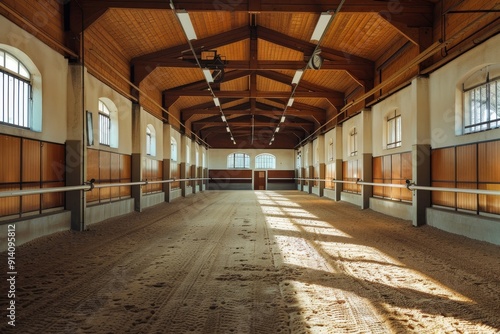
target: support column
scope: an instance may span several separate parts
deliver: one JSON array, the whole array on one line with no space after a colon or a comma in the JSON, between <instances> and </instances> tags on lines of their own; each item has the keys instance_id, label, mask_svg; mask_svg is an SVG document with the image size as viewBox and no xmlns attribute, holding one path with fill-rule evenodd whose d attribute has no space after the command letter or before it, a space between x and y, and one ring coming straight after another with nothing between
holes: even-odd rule
<instances>
[{"instance_id":1,"label":"support column","mask_svg":"<svg viewBox=\"0 0 500 334\"><path fill-rule=\"evenodd\" d=\"M335 180L342 180L343 176L343 163L342 159L337 159L335 162L335 174L334 176ZM335 201L340 201L341 199L341 195L343 188L343 184L341 183L335 183Z\"/></svg>"},{"instance_id":2,"label":"support column","mask_svg":"<svg viewBox=\"0 0 500 334\"><path fill-rule=\"evenodd\" d=\"M66 143L66 186L75 186L82 185L82 181L84 178L84 165L82 157L84 156L82 142L78 140L68 140ZM66 205L66 209L71 211L71 229L77 231L83 231L85 228L84 220L85 196L85 192L79 191L69 191L65 193Z\"/></svg>"},{"instance_id":3,"label":"support column","mask_svg":"<svg viewBox=\"0 0 500 334\"><path fill-rule=\"evenodd\" d=\"M308 179L314 179L314 166L312 166L310 165L308 169L309 169ZM308 189L308 193L311 194L312 194L312 192L314 185L315 182L313 181L307 181L309 186Z\"/></svg>"},{"instance_id":4,"label":"support column","mask_svg":"<svg viewBox=\"0 0 500 334\"><path fill-rule=\"evenodd\" d=\"M423 144L412 145L412 168L413 182L419 186L431 186L431 145ZM413 196L413 217L412 222L414 226L420 226L426 224L426 209L431 206L431 192L426 190L415 190Z\"/></svg>"},{"instance_id":5,"label":"support column","mask_svg":"<svg viewBox=\"0 0 500 334\"><path fill-rule=\"evenodd\" d=\"M326 167L325 163L320 163L319 166L319 177L321 181L319 183L319 196L322 197L324 196L325 182L324 180L326 176Z\"/></svg>"},{"instance_id":6,"label":"support column","mask_svg":"<svg viewBox=\"0 0 500 334\"><path fill-rule=\"evenodd\" d=\"M300 180L299 189L299 191L304 191L305 182L307 181L304 180ZM301 175L300 177L302 178L306 178L306 174L305 171L306 171L305 167L302 167L301 170Z\"/></svg>"},{"instance_id":7,"label":"support column","mask_svg":"<svg viewBox=\"0 0 500 334\"><path fill-rule=\"evenodd\" d=\"M132 168L131 170L132 182L142 182L142 171L143 167L141 151L142 147L141 142L142 135L141 134L142 127L141 118L141 106L137 103L132 103L132 152L131 158ZM134 200L134 209L138 212L142 212L142 186L138 185L131 186L131 193Z\"/></svg>"},{"instance_id":8,"label":"support column","mask_svg":"<svg viewBox=\"0 0 500 334\"><path fill-rule=\"evenodd\" d=\"M164 159L163 162L163 179L166 180L171 179L171 159ZM171 190L172 184L170 183L163 183L162 191L164 192L165 196L165 202L171 202Z\"/></svg>"},{"instance_id":9,"label":"support column","mask_svg":"<svg viewBox=\"0 0 500 334\"><path fill-rule=\"evenodd\" d=\"M137 153L133 153L131 157L132 163L132 182L142 182L142 159L141 154ZM131 193L134 200L134 210L138 212L142 212L142 202L141 204L142 196L142 185L132 185L131 188Z\"/></svg>"},{"instance_id":10,"label":"support column","mask_svg":"<svg viewBox=\"0 0 500 334\"><path fill-rule=\"evenodd\" d=\"M180 178L182 179L186 179L187 177L187 166L185 162L181 162L180 165ZM187 196L187 192L186 191L188 183L187 181L181 181L180 184L182 196L185 197Z\"/></svg>"},{"instance_id":11,"label":"support column","mask_svg":"<svg viewBox=\"0 0 500 334\"><path fill-rule=\"evenodd\" d=\"M204 178L203 167L199 166L197 170L197 177L199 178ZM199 186L200 193L201 192L205 191L204 190L203 184L203 180L196 181Z\"/></svg>"},{"instance_id":12,"label":"support column","mask_svg":"<svg viewBox=\"0 0 500 334\"><path fill-rule=\"evenodd\" d=\"M190 167L191 171L191 178L197 178L197 169L195 165L191 165ZM197 191L197 185L198 181L193 180L194 181L191 181L192 192L194 195Z\"/></svg>"},{"instance_id":13,"label":"support column","mask_svg":"<svg viewBox=\"0 0 500 334\"><path fill-rule=\"evenodd\" d=\"M372 165L373 159L371 153L365 153L362 157L362 180L365 182L373 182L372 171ZM373 186L362 185L361 191L362 199L362 204L361 209L369 209L369 201L373 194Z\"/></svg>"},{"instance_id":14,"label":"support column","mask_svg":"<svg viewBox=\"0 0 500 334\"><path fill-rule=\"evenodd\" d=\"M90 132L88 127L93 126L93 124L87 124L86 116L84 84L86 73L85 68L80 64L71 64L68 69L67 102L67 134L65 160L66 186L81 186L86 179L86 163L85 159L86 151L86 146L88 142L87 136ZM78 191L65 192L66 209L71 212L71 229L77 231L83 231L85 228L85 192Z\"/></svg>"}]
</instances>

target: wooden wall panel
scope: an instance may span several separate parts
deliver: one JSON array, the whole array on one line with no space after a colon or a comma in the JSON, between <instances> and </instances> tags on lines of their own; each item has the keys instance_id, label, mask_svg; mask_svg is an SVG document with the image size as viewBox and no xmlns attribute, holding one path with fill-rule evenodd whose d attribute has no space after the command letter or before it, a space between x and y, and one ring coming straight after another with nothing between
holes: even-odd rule
<instances>
[{"instance_id":1,"label":"wooden wall panel","mask_svg":"<svg viewBox=\"0 0 500 334\"><path fill-rule=\"evenodd\" d=\"M176 161L172 161L171 166L171 177L174 179L180 179L180 166ZM176 181L171 183L171 189L179 189L180 187L180 182Z\"/></svg>"},{"instance_id":2,"label":"wooden wall panel","mask_svg":"<svg viewBox=\"0 0 500 334\"><path fill-rule=\"evenodd\" d=\"M268 183L295 183L295 171L293 170L268 170ZM271 180L274 178L279 178L282 180Z\"/></svg>"},{"instance_id":3,"label":"wooden wall panel","mask_svg":"<svg viewBox=\"0 0 500 334\"><path fill-rule=\"evenodd\" d=\"M402 166L401 177L404 180L412 180L413 176L412 175L412 154L411 152L401 153L401 162Z\"/></svg>"},{"instance_id":4,"label":"wooden wall panel","mask_svg":"<svg viewBox=\"0 0 500 334\"><path fill-rule=\"evenodd\" d=\"M479 207L480 211L495 214L500 214L500 196L484 195L479 195ZM500 184L480 184L479 187L480 189L500 191Z\"/></svg>"},{"instance_id":5,"label":"wooden wall panel","mask_svg":"<svg viewBox=\"0 0 500 334\"><path fill-rule=\"evenodd\" d=\"M335 189L335 188L336 183L331 180L335 179L336 171L336 165L333 163L331 163L326 165L325 177L327 181L325 183L325 188L331 189Z\"/></svg>"},{"instance_id":6,"label":"wooden wall panel","mask_svg":"<svg viewBox=\"0 0 500 334\"><path fill-rule=\"evenodd\" d=\"M455 180L455 150L454 146L449 148L438 149L431 151L431 176L432 180L437 181L450 181Z\"/></svg>"},{"instance_id":7,"label":"wooden wall panel","mask_svg":"<svg viewBox=\"0 0 500 334\"><path fill-rule=\"evenodd\" d=\"M456 178L458 182L477 182L477 145L475 144L470 145L458 146L456 149Z\"/></svg>"},{"instance_id":8,"label":"wooden wall panel","mask_svg":"<svg viewBox=\"0 0 500 334\"><path fill-rule=\"evenodd\" d=\"M42 181L61 181L65 180L65 145L60 144L48 143L43 143L41 148L42 170Z\"/></svg>"},{"instance_id":9,"label":"wooden wall panel","mask_svg":"<svg viewBox=\"0 0 500 334\"><path fill-rule=\"evenodd\" d=\"M9 136L4 135L0 135L0 152L2 152L2 157L0 160L0 183L16 183L20 181L21 173L21 142L20 138ZM4 157L9 157L8 159L2 158Z\"/></svg>"},{"instance_id":10,"label":"wooden wall panel","mask_svg":"<svg viewBox=\"0 0 500 334\"><path fill-rule=\"evenodd\" d=\"M0 198L0 217L10 216L15 215L19 213L21 209L21 197L7 197L5 198ZM19 186L3 185L0 184L0 191L19 190L20 188Z\"/></svg>"},{"instance_id":11,"label":"wooden wall panel","mask_svg":"<svg viewBox=\"0 0 500 334\"><path fill-rule=\"evenodd\" d=\"M487 142L478 144L478 168L479 182L488 183L500 183L500 141L495 141L491 142Z\"/></svg>"},{"instance_id":12,"label":"wooden wall panel","mask_svg":"<svg viewBox=\"0 0 500 334\"><path fill-rule=\"evenodd\" d=\"M88 180L95 179L97 184L99 181L99 151L92 149L87 149L87 155L86 159L87 167L87 174L86 179ZM85 192L87 202L93 202L99 200L99 189L92 189L94 190Z\"/></svg>"},{"instance_id":13,"label":"wooden wall panel","mask_svg":"<svg viewBox=\"0 0 500 334\"><path fill-rule=\"evenodd\" d=\"M22 206L22 213L26 213L31 212L38 211L41 209L40 204L40 194L36 194L38 195L30 195L22 196L21 200ZM34 183L32 184L23 184L22 190L30 190L37 189L41 188L39 183Z\"/></svg>"},{"instance_id":14,"label":"wooden wall panel","mask_svg":"<svg viewBox=\"0 0 500 334\"><path fill-rule=\"evenodd\" d=\"M65 193L63 192L58 192L56 193L52 193L42 194L42 209L48 209L53 208L60 207L64 206L65 197ZM65 187L65 182L51 182L43 184L43 188L61 187Z\"/></svg>"},{"instance_id":15,"label":"wooden wall panel","mask_svg":"<svg viewBox=\"0 0 500 334\"><path fill-rule=\"evenodd\" d=\"M41 143L38 141L27 139L22 139L22 182L41 182L41 177L40 173L41 169L40 148Z\"/></svg>"},{"instance_id":16,"label":"wooden wall panel","mask_svg":"<svg viewBox=\"0 0 500 334\"><path fill-rule=\"evenodd\" d=\"M349 161L343 161L343 181L355 181L360 177L361 173L360 167L357 160L353 160ZM343 183L343 190L348 192L361 193L361 186L356 184L348 183Z\"/></svg>"},{"instance_id":17,"label":"wooden wall panel","mask_svg":"<svg viewBox=\"0 0 500 334\"><path fill-rule=\"evenodd\" d=\"M252 170L230 169L224 169L220 170L209 170L209 174L210 182L234 183L252 183Z\"/></svg>"}]
</instances>

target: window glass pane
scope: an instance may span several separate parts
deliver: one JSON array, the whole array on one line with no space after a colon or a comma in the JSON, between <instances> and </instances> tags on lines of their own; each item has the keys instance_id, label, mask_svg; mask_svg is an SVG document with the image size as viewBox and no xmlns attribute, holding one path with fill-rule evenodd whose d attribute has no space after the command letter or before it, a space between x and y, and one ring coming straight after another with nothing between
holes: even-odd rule
<instances>
[{"instance_id":1,"label":"window glass pane","mask_svg":"<svg viewBox=\"0 0 500 334\"><path fill-rule=\"evenodd\" d=\"M276 159L274 155L270 154L261 154L256 157L255 164L255 168L260 169L275 169L276 167Z\"/></svg>"},{"instance_id":2,"label":"window glass pane","mask_svg":"<svg viewBox=\"0 0 500 334\"><path fill-rule=\"evenodd\" d=\"M0 67L9 71L5 72L0 72L0 122L6 123L22 127L30 128L29 117L31 106L31 84L25 80L30 79L30 75L25 66L20 63L14 56L0 49ZM22 68L22 76L19 75L20 67Z\"/></svg>"},{"instance_id":3,"label":"window glass pane","mask_svg":"<svg viewBox=\"0 0 500 334\"><path fill-rule=\"evenodd\" d=\"M173 138L171 138L171 160L176 161L177 161L177 143L175 139Z\"/></svg>"},{"instance_id":4,"label":"window glass pane","mask_svg":"<svg viewBox=\"0 0 500 334\"><path fill-rule=\"evenodd\" d=\"M28 79L30 79L30 74L26 68L27 67L25 67L21 64L19 64L19 74L24 77Z\"/></svg>"},{"instance_id":5,"label":"window glass pane","mask_svg":"<svg viewBox=\"0 0 500 334\"><path fill-rule=\"evenodd\" d=\"M5 67L11 71L18 73L18 63L17 59L10 55L11 54L6 54L5 61Z\"/></svg>"}]
</instances>

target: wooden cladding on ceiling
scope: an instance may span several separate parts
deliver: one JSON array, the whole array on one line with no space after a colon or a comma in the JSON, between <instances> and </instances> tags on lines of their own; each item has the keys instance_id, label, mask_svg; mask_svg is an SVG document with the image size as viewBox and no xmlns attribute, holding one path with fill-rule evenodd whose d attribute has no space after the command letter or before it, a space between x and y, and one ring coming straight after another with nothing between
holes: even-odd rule
<instances>
[{"instance_id":1,"label":"wooden cladding on ceiling","mask_svg":"<svg viewBox=\"0 0 500 334\"><path fill-rule=\"evenodd\" d=\"M431 185L435 187L443 187L473 189L500 190L500 141L487 142L432 150L431 160L432 164L432 181ZM482 212L487 213L500 214L500 196L468 194L463 193L443 192L434 191L432 194L432 205L448 207L460 210L472 211L478 213Z\"/></svg>"},{"instance_id":2,"label":"wooden cladding on ceiling","mask_svg":"<svg viewBox=\"0 0 500 334\"><path fill-rule=\"evenodd\" d=\"M128 155L91 149L87 149L87 180L95 179L95 184L122 183L131 182L131 157ZM120 186L118 187L95 188L91 191L86 192L86 197L87 203L97 202L101 203L131 197L131 186Z\"/></svg>"},{"instance_id":3,"label":"wooden cladding on ceiling","mask_svg":"<svg viewBox=\"0 0 500 334\"><path fill-rule=\"evenodd\" d=\"M65 185L65 145L5 135L0 135L0 151L3 157L9 157L0 160L0 191L36 189L55 187L61 187ZM60 207L64 207L64 192L0 198L0 217L19 215L34 212L42 213L46 210Z\"/></svg>"},{"instance_id":4,"label":"wooden cladding on ceiling","mask_svg":"<svg viewBox=\"0 0 500 334\"><path fill-rule=\"evenodd\" d=\"M372 167L373 183L396 184L404 185L407 180L412 180L412 161L411 152L405 152L377 157L373 157ZM374 197L377 197L389 199L397 201L412 201L412 192L409 190L404 188L400 188L377 186L373 186L373 193Z\"/></svg>"}]
</instances>

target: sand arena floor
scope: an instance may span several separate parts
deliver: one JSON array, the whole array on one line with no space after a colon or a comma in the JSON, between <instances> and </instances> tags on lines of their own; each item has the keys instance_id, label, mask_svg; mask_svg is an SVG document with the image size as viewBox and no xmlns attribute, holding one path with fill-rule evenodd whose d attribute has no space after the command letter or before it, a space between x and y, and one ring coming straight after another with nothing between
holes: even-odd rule
<instances>
[{"instance_id":1,"label":"sand arena floor","mask_svg":"<svg viewBox=\"0 0 500 334\"><path fill-rule=\"evenodd\" d=\"M428 226L416 228L407 222L343 203L295 192L209 191L90 226L86 232L63 232L17 247L16 328L7 327L6 308L6 293L0 294L2 313L1 333L335 333L500 333L500 247L446 233ZM2 279L0 290L7 291L6 279ZM2 263L7 261L3 252Z\"/></svg>"}]
</instances>

